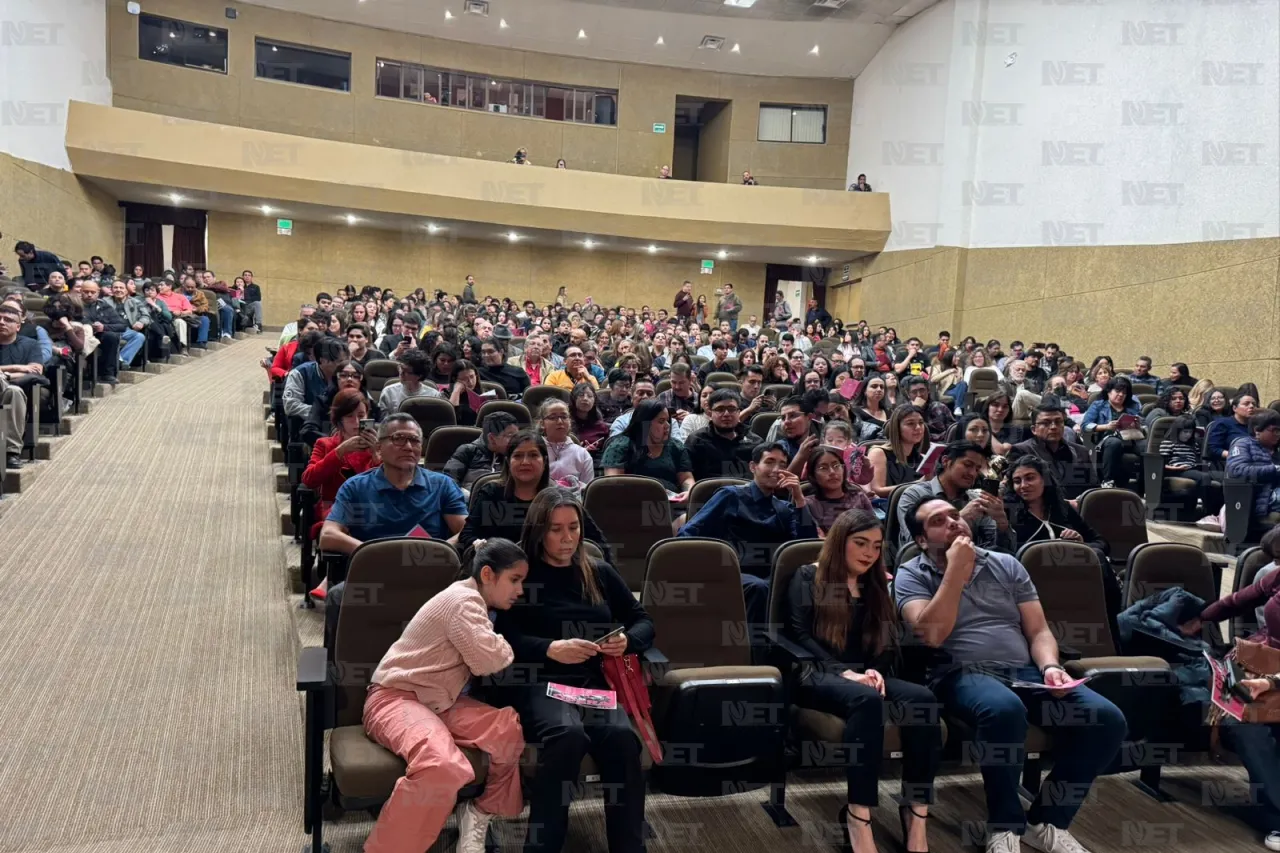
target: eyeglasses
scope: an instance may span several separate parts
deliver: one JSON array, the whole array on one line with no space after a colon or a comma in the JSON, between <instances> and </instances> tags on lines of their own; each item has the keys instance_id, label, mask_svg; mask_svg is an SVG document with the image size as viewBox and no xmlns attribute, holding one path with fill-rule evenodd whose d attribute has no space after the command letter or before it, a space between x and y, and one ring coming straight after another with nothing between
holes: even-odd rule
<instances>
[{"instance_id":1,"label":"eyeglasses","mask_svg":"<svg viewBox=\"0 0 1280 853\"><path fill-rule=\"evenodd\" d=\"M384 438L397 447L419 447L423 444L420 436L409 434L397 434Z\"/></svg>"},{"instance_id":2,"label":"eyeglasses","mask_svg":"<svg viewBox=\"0 0 1280 853\"><path fill-rule=\"evenodd\" d=\"M720 406L712 408L712 414L736 414L740 411L738 407L734 406Z\"/></svg>"},{"instance_id":3,"label":"eyeglasses","mask_svg":"<svg viewBox=\"0 0 1280 853\"><path fill-rule=\"evenodd\" d=\"M1035 422L1035 426L1049 428L1061 428L1065 425L1065 421L1060 419L1054 419L1052 420L1043 420Z\"/></svg>"},{"instance_id":4,"label":"eyeglasses","mask_svg":"<svg viewBox=\"0 0 1280 853\"><path fill-rule=\"evenodd\" d=\"M564 421L569 420L569 415L566 413L558 413L556 414L550 414L545 417L544 420L551 421Z\"/></svg>"},{"instance_id":5,"label":"eyeglasses","mask_svg":"<svg viewBox=\"0 0 1280 853\"><path fill-rule=\"evenodd\" d=\"M830 473L843 470L843 465L839 463L827 463L816 466L815 470L819 473Z\"/></svg>"},{"instance_id":6,"label":"eyeglasses","mask_svg":"<svg viewBox=\"0 0 1280 853\"><path fill-rule=\"evenodd\" d=\"M361 374L355 371L342 371L337 375L341 378L360 378Z\"/></svg>"}]
</instances>

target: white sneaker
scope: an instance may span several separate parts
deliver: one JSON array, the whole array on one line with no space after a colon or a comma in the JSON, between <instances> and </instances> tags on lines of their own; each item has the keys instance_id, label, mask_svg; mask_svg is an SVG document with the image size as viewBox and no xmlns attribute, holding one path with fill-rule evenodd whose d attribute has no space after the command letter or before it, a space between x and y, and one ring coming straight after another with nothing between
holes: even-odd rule
<instances>
[{"instance_id":1,"label":"white sneaker","mask_svg":"<svg viewBox=\"0 0 1280 853\"><path fill-rule=\"evenodd\" d=\"M1010 831L1002 831L989 834L985 848L986 853L1020 853L1019 838L1016 834Z\"/></svg>"},{"instance_id":2,"label":"white sneaker","mask_svg":"<svg viewBox=\"0 0 1280 853\"><path fill-rule=\"evenodd\" d=\"M459 831L456 853L485 853L485 843L488 827L492 816L477 809L473 801L466 801L459 810L457 823Z\"/></svg>"},{"instance_id":3,"label":"white sneaker","mask_svg":"<svg viewBox=\"0 0 1280 853\"><path fill-rule=\"evenodd\" d=\"M1049 824L1028 824L1026 831L1022 838L1023 842L1034 849L1047 853L1090 853L1066 830L1055 827Z\"/></svg>"},{"instance_id":4,"label":"white sneaker","mask_svg":"<svg viewBox=\"0 0 1280 853\"><path fill-rule=\"evenodd\" d=\"M1280 851L1280 832L1270 832L1263 841L1267 849L1274 851Z\"/></svg>"},{"instance_id":5,"label":"white sneaker","mask_svg":"<svg viewBox=\"0 0 1280 853\"><path fill-rule=\"evenodd\" d=\"M1112 480L1101 481L1100 486L1102 488L1107 488L1107 489L1115 487L1115 482Z\"/></svg>"}]
</instances>

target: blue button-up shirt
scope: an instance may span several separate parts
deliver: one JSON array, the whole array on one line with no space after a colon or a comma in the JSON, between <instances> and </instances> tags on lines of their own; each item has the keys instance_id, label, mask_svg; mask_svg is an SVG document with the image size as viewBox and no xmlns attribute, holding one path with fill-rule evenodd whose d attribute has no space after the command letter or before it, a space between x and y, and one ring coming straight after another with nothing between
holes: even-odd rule
<instances>
[{"instance_id":1,"label":"blue button-up shirt","mask_svg":"<svg viewBox=\"0 0 1280 853\"><path fill-rule=\"evenodd\" d=\"M380 466L367 472L351 477L340 488L327 518L345 527L353 538L363 541L391 537L403 537L419 525L433 538L446 539L453 535L445 520L446 516L467 516L467 504L460 488L450 477L419 467L412 482L403 491L390 483Z\"/></svg>"},{"instance_id":2,"label":"blue button-up shirt","mask_svg":"<svg viewBox=\"0 0 1280 853\"><path fill-rule=\"evenodd\" d=\"M738 553L741 572L768 578L771 572L772 556L778 546L792 540L817 537L816 527L807 507L798 510L792 503L766 494L753 482L748 484L719 490L679 532L680 537L706 537L726 540Z\"/></svg>"}]
</instances>

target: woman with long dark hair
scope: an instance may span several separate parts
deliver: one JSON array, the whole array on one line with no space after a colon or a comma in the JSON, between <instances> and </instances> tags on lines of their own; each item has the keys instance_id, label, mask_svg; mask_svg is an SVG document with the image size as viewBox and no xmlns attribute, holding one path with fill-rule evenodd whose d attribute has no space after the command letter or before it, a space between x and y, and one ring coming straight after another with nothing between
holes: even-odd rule
<instances>
[{"instance_id":1,"label":"woman with long dark hair","mask_svg":"<svg viewBox=\"0 0 1280 853\"><path fill-rule=\"evenodd\" d=\"M807 479L814 491L805 502L820 532L831 528L842 513L851 510L873 510L869 496L861 487L849 482L844 451L836 447L823 445L815 449L807 464Z\"/></svg>"},{"instance_id":2,"label":"woman with long dark hair","mask_svg":"<svg viewBox=\"0 0 1280 853\"><path fill-rule=\"evenodd\" d=\"M873 446L868 452L868 460L872 466L874 474L868 490L876 497L888 500L896 486L919 479L918 468L929 445L929 438L923 411L914 406L904 405L894 410L885 431L888 442L888 446Z\"/></svg>"},{"instance_id":3,"label":"woman with long dark hair","mask_svg":"<svg viewBox=\"0 0 1280 853\"><path fill-rule=\"evenodd\" d=\"M570 394L570 408L573 432L582 442L584 446L594 457L598 454L603 442L609 436L609 424L605 422L598 408L596 390L587 382L581 381L576 383Z\"/></svg>"},{"instance_id":4,"label":"woman with long dark hair","mask_svg":"<svg viewBox=\"0 0 1280 853\"><path fill-rule=\"evenodd\" d=\"M516 666L537 675L532 685L497 688L497 693L518 711L526 742L540 746L531 793L525 853L558 853L565 843L571 794L586 753L592 756L609 795L604 808L608 849L613 853L640 853L645 849L643 836L645 785L640 756L642 747L621 704L612 710L583 708L548 696L548 682L600 691L610 689L600 665L603 657L642 653L654 643L654 624L613 566L590 558L583 544L586 513L568 490L553 487L542 490L529 507L520 543L530 562L525 586L538 594L522 596L510 610L498 612L495 628L512 646ZM616 625L625 631L599 643Z\"/></svg>"},{"instance_id":5,"label":"woman with long dark hair","mask_svg":"<svg viewBox=\"0 0 1280 853\"><path fill-rule=\"evenodd\" d=\"M886 386L883 376L879 374L872 374L861 384L853 401L853 408L861 428L861 440L878 438L883 434L890 417L890 407L886 405L885 396Z\"/></svg>"},{"instance_id":6,"label":"woman with long dark hair","mask_svg":"<svg viewBox=\"0 0 1280 853\"><path fill-rule=\"evenodd\" d=\"M842 743L856 759L847 764L847 806L841 809L839 822L845 827L853 853L874 853L876 846L871 830L870 810L877 806L885 721L899 723L903 751L901 819L905 846L910 853L927 850L927 818L942 745L937 699L929 689L906 678L910 674L920 678L932 656L900 620L889 589L882 556L883 530L874 514L864 509L842 513L828 532L817 563L800 568L789 582L786 633L817 659L797 686L796 703L803 708L825 711L846 720Z\"/></svg>"},{"instance_id":7,"label":"woman with long dark hair","mask_svg":"<svg viewBox=\"0 0 1280 853\"><path fill-rule=\"evenodd\" d=\"M652 477L661 481L667 490L676 493L686 493L692 486L694 481L689 454L682 444L670 438L670 416L666 407L656 400L649 399L636 406L625 431L608 444L603 455L602 464L606 477L626 474Z\"/></svg>"}]
</instances>

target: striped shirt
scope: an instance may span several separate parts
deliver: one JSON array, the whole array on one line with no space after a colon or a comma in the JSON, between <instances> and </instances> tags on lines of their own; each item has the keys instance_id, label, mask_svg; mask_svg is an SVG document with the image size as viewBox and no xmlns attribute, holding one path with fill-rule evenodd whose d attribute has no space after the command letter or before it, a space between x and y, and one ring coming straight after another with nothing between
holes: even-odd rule
<instances>
[{"instance_id":1,"label":"striped shirt","mask_svg":"<svg viewBox=\"0 0 1280 853\"><path fill-rule=\"evenodd\" d=\"M1159 451L1164 460L1165 466L1184 466L1197 467L1199 463L1199 456L1198 447L1190 443L1178 442L1172 439L1165 439L1160 443Z\"/></svg>"}]
</instances>

